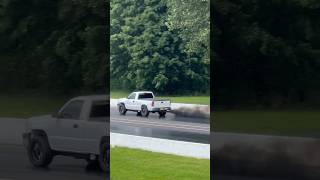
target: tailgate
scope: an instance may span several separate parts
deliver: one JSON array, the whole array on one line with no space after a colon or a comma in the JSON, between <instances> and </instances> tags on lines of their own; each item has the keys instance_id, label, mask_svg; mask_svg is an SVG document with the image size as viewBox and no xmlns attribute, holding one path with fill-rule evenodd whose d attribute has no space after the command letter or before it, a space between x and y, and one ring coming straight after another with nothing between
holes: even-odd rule
<instances>
[{"instance_id":1,"label":"tailgate","mask_svg":"<svg viewBox=\"0 0 320 180\"><path fill-rule=\"evenodd\" d=\"M165 107L170 107L171 105L171 104L170 100L155 100L154 103L154 107L160 107L158 108Z\"/></svg>"}]
</instances>

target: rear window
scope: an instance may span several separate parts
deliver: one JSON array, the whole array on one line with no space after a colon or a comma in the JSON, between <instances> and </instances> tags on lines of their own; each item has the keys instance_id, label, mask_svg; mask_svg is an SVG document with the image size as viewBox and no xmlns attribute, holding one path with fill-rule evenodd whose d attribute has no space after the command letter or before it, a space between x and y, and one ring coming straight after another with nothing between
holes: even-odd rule
<instances>
[{"instance_id":1,"label":"rear window","mask_svg":"<svg viewBox=\"0 0 320 180\"><path fill-rule=\"evenodd\" d=\"M153 98L153 97L152 93L140 93L138 99L146 99Z\"/></svg>"},{"instance_id":2,"label":"rear window","mask_svg":"<svg viewBox=\"0 0 320 180\"><path fill-rule=\"evenodd\" d=\"M92 106L90 114L90 120L102 121L106 121L108 119L109 115L109 102L107 101L94 101L92 105Z\"/></svg>"}]
</instances>

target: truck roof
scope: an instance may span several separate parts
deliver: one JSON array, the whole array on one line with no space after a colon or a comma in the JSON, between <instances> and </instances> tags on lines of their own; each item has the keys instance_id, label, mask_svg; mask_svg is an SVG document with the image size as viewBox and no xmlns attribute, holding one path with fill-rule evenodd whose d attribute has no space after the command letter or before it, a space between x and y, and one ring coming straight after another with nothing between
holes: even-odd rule
<instances>
[{"instance_id":1,"label":"truck roof","mask_svg":"<svg viewBox=\"0 0 320 180\"><path fill-rule=\"evenodd\" d=\"M135 91L132 93L154 93L151 91Z\"/></svg>"},{"instance_id":2,"label":"truck roof","mask_svg":"<svg viewBox=\"0 0 320 180\"><path fill-rule=\"evenodd\" d=\"M91 95L79 96L72 99L73 100L107 100L111 99L109 97L109 95L105 95L107 94L103 95Z\"/></svg>"}]
</instances>

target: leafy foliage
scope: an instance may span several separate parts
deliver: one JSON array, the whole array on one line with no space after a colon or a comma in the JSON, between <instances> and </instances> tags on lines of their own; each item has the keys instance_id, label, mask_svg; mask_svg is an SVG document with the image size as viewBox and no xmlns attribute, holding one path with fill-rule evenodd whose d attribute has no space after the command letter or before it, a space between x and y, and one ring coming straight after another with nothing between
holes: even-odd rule
<instances>
[{"instance_id":1,"label":"leafy foliage","mask_svg":"<svg viewBox=\"0 0 320 180\"><path fill-rule=\"evenodd\" d=\"M317 92L320 90L319 82L320 78L319 74L320 66L319 60L320 56L320 28L319 17L320 7L318 1L306 0L276 0L266 1L244 0L215 0L212 4L212 9L214 25L213 33L214 49L216 57L213 70L216 75L213 80L215 85L215 91L216 102L221 105L237 105L241 104L270 106L275 107L298 104L315 103L319 102L319 97Z\"/></svg>"},{"instance_id":2,"label":"leafy foliage","mask_svg":"<svg viewBox=\"0 0 320 180\"><path fill-rule=\"evenodd\" d=\"M210 40L209 36L210 32L210 17L209 0L195 0L197 1L191 0L167 0L169 9L168 21L167 24L170 29L175 29L179 30L181 36L186 42L186 50L189 54L198 53L201 51L205 54L204 59L208 64L210 60L209 53L209 49L210 45L209 44Z\"/></svg>"},{"instance_id":3,"label":"leafy foliage","mask_svg":"<svg viewBox=\"0 0 320 180\"><path fill-rule=\"evenodd\" d=\"M31 89L47 89L51 91L60 93L71 92L79 92L79 90L100 91L105 91L107 84L108 73L106 46L107 39L106 28L107 30L106 10L101 7L106 7L107 2L103 1L79 0L72 1L66 0L59 0L55 1L45 0L7 0L1 2L0 17L0 38L1 42L0 49L1 56L0 65L0 83L8 86L1 86L1 90L22 88Z\"/></svg>"},{"instance_id":4,"label":"leafy foliage","mask_svg":"<svg viewBox=\"0 0 320 180\"><path fill-rule=\"evenodd\" d=\"M171 94L180 92L208 91L209 79L209 66L203 60L204 53L194 53L190 55L184 52L185 42L179 35L179 30L170 30L166 24L168 13L168 9L166 1L156 0L142 0L138 1L122 0L113 0L111 3L111 39L110 44L111 48L110 65L112 79L117 79L120 84L127 89L147 89Z\"/></svg>"}]
</instances>

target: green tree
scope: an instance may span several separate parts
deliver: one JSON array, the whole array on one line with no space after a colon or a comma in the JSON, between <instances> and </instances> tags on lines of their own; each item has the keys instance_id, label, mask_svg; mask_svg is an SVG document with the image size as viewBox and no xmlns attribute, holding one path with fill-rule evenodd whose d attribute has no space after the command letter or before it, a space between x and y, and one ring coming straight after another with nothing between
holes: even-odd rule
<instances>
[{"instance_id":1,"label":"green tree","mask_svg":"<svg viewBox=\"0 0 320 180\"><path fill-rule=\"evenodd\" d=\"M46 91L50 88L50 92L78 92L82 90L97 91L101 91L106 88L109 68L107 66L107 34L106 1L102 1L80 0L76 1L60 0L55 1L47 0L8 0L0 2L0 38L1 42L0 49L1 54L0 61L0 83L8 85L0 88L22 89L20 88L33 89L41 89Z\"/></svg>"},{"instance_id":2,"label":"green tree","mask_svg":"<svg viewBox=\"0 0 320 180\"><path fill-rule=\"evenodd\" d=\"M165 23L167 19L168 14L166 1L157 0L147 1L118 1L114 0L111 4L111 71L113 78L119 78L124 85L133 89L144 89L155 90L159 92L173 93L182 92L206 91L209 83L209 67L202 61L203 57L202 53L189 55L185 53L183 48L185 43L178 33L178 30L169 30Z\"/></svg>"},{"instance_id":3,"label":"green tree","mask_svg":"<svg viewBox=\"0 0 320 180\"><path fill-rule=\"evenodd\" d=\"M195 53L199 53L199 51L205 54L204 59L208 65L210 60L209 53L210 43L209 45L210 39L210 4L209 0L168 0L167 3L169 10L167 21L167 24L170 29L175 29L179 30L180 35L186 43L186 51L190 54Z\"/></svg>"},{"instance_id":4,"label":"green tree","mask_svg":"<svg viewBox=\"0 0 320 180\"><path fill-rule=\"evenodd\" d=\"M227 1L217 0L213 2L214 36L214 50L219 60L214 62L214 70L215 96L220 104L237 105L241 104L252 105L260 105L275 107L304 103L312 103L310 97L315 95L319 89L319 84L314 82L320 81L318 72L320 67L319 60L319 30L320 24L316 15L319 10L319 2L308 0L297 0L293 1L287 0L258 1L246 0L237 1L233 0Z\"/></svg>"}]
</instances>

